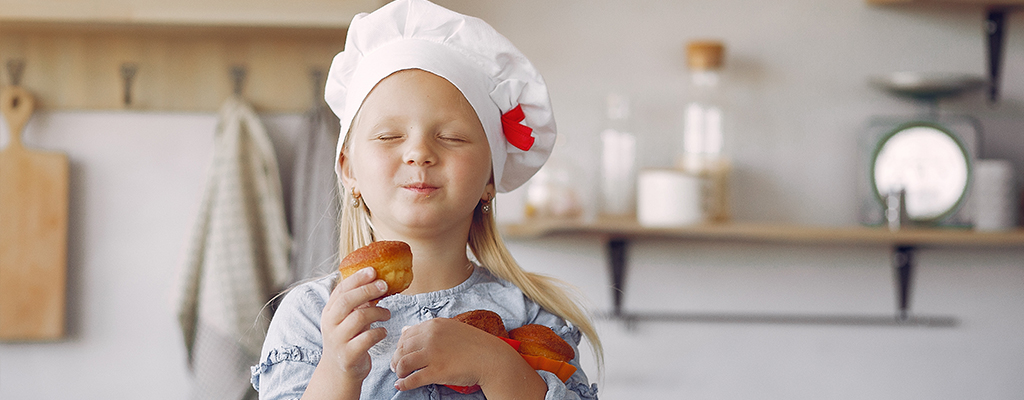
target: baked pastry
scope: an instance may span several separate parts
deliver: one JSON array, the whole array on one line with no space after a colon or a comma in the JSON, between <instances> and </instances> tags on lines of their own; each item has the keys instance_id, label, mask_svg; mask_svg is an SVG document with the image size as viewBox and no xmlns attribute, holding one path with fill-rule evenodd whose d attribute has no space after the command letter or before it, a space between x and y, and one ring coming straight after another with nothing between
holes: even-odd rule
<instances>
[{"instance_id":1,"label":"baked pastry","mask_svg":"<svg viewBox=\"0 0 1024 400\"><path fill-rule=\"evenodd\" d=\"M526 355L538 356L557 361L568 362L572 360L575 356L575 351L566 341L559 336L550 328L546 326L535 324L528 324L512 330L508 332L511 339L521 342L519 353Z\"/></svg>"},{"instance_id":2,"label":"baked pastry","mask_svg":"<svg viewBox=\"0 0 1024 400\"><path fill-rule=\"evenodd\" d=\"M509 339L509 335L500 316L493 311L480 309L466 312L458 315L453 318L454 319L478 328L495 336Z\"/></svg>"},{"instance_id":3,"label":"baked pastry","mask_svg":"<svg viewBox=\"0 0 1024 400\"><path fill-rule=\"evenodd\" d=\"M566 383L578 368L568 363L575 357L575 352L571 346L551 329L543 325L533 324L526 325L506 332L503 321L497 313L487 310L475 310L456 315L454 319L478 328L499 337L515 349L532 368L550 372ZM480 390L479 385L467 386L444 385L459 393L466 394Z\"/></svg>"},{"instance_id":4,"label":"baked pastry","mask_svg":"<svg viewBox=\"0 0 1024 400\"><path fill-rule=\"evenodd\" d=\"M349 253L340 263L339 270L343 278L347 278L356 272L369 266L376 270L378 279L382 279L387 283L388 289L382 298L403 291L409 287L413 279L411 247L406 243L399 241L377 241Z\"/></svg>"}]
</instances>

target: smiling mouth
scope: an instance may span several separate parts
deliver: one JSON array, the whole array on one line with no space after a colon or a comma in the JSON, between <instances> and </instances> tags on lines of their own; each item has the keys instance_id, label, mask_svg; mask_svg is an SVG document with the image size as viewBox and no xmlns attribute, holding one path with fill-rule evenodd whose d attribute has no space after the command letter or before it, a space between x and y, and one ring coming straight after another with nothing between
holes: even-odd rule
<instances>
[{"instance_id":1,"label":"smiling mouth","mask_svg":"<svg viewBox=\"0 0 1024 400\"><path fill-rule=\"evenodd\" d=\"M415 193L420 194L429 195L438 189L438 187L433 186L423 183L413 183L411 184L403 185L403 189L409 190Z\"/></svg>"}]
</instances>

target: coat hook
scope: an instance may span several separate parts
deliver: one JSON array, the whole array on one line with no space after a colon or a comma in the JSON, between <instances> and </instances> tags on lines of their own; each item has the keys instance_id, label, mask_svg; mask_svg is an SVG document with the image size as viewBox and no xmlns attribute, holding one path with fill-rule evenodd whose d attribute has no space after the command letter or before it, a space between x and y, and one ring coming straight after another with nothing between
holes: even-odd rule
<instances>
[{"instance_id":1,"label":"coat hook","mask_svg":"<svg viewBox=\"0 0 1024 400\"><path fill-rule=\"evenodd\" d=\"M232 66L231 74L233 79L233 93L237 96L241 96L242 91L243 87L243 83L247 74L246 68L240 65Z\"/></svg>"},{"instance_id":2,"label":"coat hook","mask_svg":"<svg viewBox=\"0 0 1024 400\"><path fill-rule=\"evenodd\" d=\"M131 93L131 89L134 78L138 70L138 65L134 63L123 63L121 66L121 75L124 84L123 101L124 106L126 107L130 106L132 102Z\"/></svg>"},{"instance_id":3,"label":"coat hook","mask_svg":"<svg viewBox=\"0 0 1024 400\"><path fill-rule=\"evenodd\" d=\"M6 66L7 70L10 80L12 86L19 86L21 81L22 76L24 69L25 63L24 59L11 59L6 62Z\"/></svg>"}]
</instances>

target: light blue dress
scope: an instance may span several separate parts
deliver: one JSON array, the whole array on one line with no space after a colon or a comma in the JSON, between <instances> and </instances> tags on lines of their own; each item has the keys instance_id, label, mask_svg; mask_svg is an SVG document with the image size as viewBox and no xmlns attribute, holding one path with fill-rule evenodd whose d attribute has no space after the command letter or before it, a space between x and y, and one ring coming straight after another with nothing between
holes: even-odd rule
<instances>
[{"instance_id":1,"label":"light blue dress","mask_svg":"<svg viewBox=\"0 0 1024 400\"><path fill-rule=\"evenodd\" d=\"M382 299L377 305L391 310L391 318L387 321L374 323L373 327L383 326L387 331L387 337L370 349L372 368L362 387L362 399L484 399L483 392L462 395L442 385L429 385L401 393L393 387L398 376L388 368L403 327L414 325L433 318L450 318L467 311L485 309L498 313L509 330L532 322L550 327L577 350L577 357L571 362L578 370L564 383L549 371L538 371L549 387L545 399L597 399L597 385L590 384L579 363L578 345L582 336L576 327L568 326L563 319L543 309L524 295L518 287L493 275L485 268L475 267L472 275L466 281L451 289L408 296L399 294ZM263 347L259 364L252 367L252 384L259 392L259 398L266 400L299 399L304 391L322 354L321 313L338 277L338 272L320 279L297 286L284 297L273 318Z\"/></svg>"}]
</instances>

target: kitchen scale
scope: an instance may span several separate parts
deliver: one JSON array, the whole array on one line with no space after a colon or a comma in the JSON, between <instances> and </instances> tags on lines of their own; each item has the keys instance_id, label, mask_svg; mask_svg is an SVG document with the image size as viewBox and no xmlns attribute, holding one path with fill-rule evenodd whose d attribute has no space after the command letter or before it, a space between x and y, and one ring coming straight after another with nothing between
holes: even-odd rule
<instances>
[{"instance_id":1,"label":"kitchen scale","mask_svg":"<svg viewBox=\"0 0 1024 400\"><path fill-rule=\"evenodd\" d=\"M987 79L961 74L933 74L901 72L870 78L872 85L900 97L914 100L925 105L927 110L916 116L881 116L870 119L860 146L859 190L860 196L860 222L866 226L887 225L894 229L906 224L920 226L970 227L971 221L968 208L972 165L978 154L981 127L977 119L971 116L941 114L938 109L938 100L987 87Z\"/></svg>"},{"instance_id":2,"label":"kitchen scale","mask_svg":"<svg viewBox=\"0 0 1024 400\"><path fill-rule=\"evenodd\" d=\"M870 78L870 84L899 97L908 98L925 105L927 110L915 116L881 116L870 119L860 146L859 169L860 223L871 226L886 225L894 232L908 225L930 227L970 227L972 220L969 210L972 165L978 157L979 142L982 138L980 122L972 116L941 114L938 109L938 100L990 86L986 79L964 74L930 74L903 72ZM897 321L908 321L912 277L915 263L915 244L894 242L892 259L895 285L897 290Z\"/></svg>"}]
</instances>

